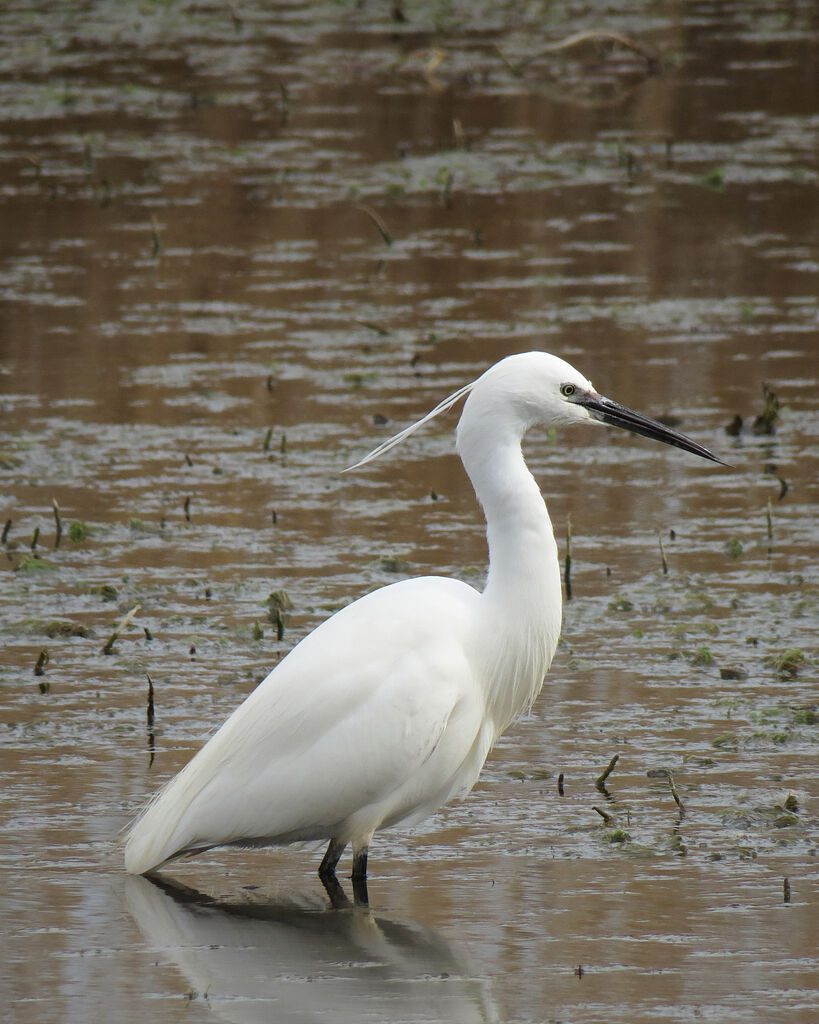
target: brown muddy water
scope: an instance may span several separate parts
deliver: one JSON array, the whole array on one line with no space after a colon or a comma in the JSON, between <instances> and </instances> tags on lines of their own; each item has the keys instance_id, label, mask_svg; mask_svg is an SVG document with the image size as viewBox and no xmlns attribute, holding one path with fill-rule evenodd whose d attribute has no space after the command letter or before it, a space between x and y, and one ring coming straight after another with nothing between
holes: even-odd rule
<instances>
[{"instance_id":1,"label":"brown muddy water","mask_svg":"<svg viewBox=\"0 0 819 1024\"><path fill-rule=\"evenodd\" d=\"M9 2L0 21L0 466L2 675L1 1002L13 1021L611 1021L815 1022L819 1000L817 865L819 374L819 86L814 3L515 3ZM732 465L727 470L618 432L588 431L530 438L526 447L562 540L571 519L572 587L562 643L540 700L493 752L475 792L411 832L382 833L371 848L371 911L331 912L315 874L318 850L212 854L175 868L176 892L124 875L116 836L147 795L174 772L277 660L332 609L403 574L447 573L480 585L486 557L482 521L453 449L451 415L355 476L339 471L501 356L536 347L570 359L604 392L653 416L669 416ZM549 52L547 47L589 30L622 33L638 50L591 41ZM766 381L780 403L774 433L755 433ZM281 637L263 602L279 589L293 602ZM140 606L107 655L103 651L117 622ZM146 723L148 675L154 684L155 724ZM620 758L602 790L594 782L616 753Z\"/></svg>"}]
</instances>

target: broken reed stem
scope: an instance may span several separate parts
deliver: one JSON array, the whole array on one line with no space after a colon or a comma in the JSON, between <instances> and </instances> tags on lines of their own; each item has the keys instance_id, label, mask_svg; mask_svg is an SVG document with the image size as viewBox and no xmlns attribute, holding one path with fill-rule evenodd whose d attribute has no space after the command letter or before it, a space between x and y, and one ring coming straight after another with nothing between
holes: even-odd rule
<instances>
[{"instance_id":1,"label":"broken reed stem","mask_svg":"<svg viewBox=\"0 0 819 1024\"><path fill-rule=\"evenodd\" d=\"M60 509L56 499L52 499L52 503L56 527L56 532L54 545L54 549L57 550L60 546L63 530Z\"/></svg>"},{"instance_id":2,"label":"broken reed stem","mask_svg":"<svg viewBox=\"0 0 819 1024\"><path fill-rule=\"evenodd\" d=\"M790 882L788 877L783 878L783 903L791 903L791 887Z\"/></svg>"},{"instance_id":3,"label":"broken reed stem","mask_svg":"<svg viewBox=\"0 0 819 1024\"><path fill-rule=\"evenodd\" d=\"M113 648L119 636L139 611L142 606L138 605L129 611L114 630L106 644L102 649L102 653L106 655L112 654Z\"/></svg>"},{"instance_id":4,"label":"broken reed stem","mask_svg":"<svg viewBox=\"0 0 819 1024\"><path fill-rule=\"evenodd\" d=\"M566 549L564 575L564 579L566 595L566 600L569 601L572 599L571 568L572 561L571 558L571 515L567 513L566 524Z\"/></svg>"},{"instance_id":5,"label":"broken reed stem","mask_svg":"<svg viewBox=\"0 0 819 1024\"><path fill-rule=\"evenodd\" d=\"M34 554L39 538L40 529L38 525L34 530L32 537L30 547L32 552Z\"/></svg>"},{"instance_id":6,"label":"broken reed stem","mask_svg":"<svg viewBox=\"0 0 819 1024\"><path fill-rule=\"evenodd\" d=\"M49 655L47 649L42 649L38 657L34 670L35 676L42 676L44 673L45 667L49 661Z\"/></svg>"},{"instance_id":7,"label":"broken reed stem","mask_svg":"<svg viewBox=\"0 0 819 1024\"><path fill-rule=\"evenodd\" d=\"M669 769L667 777L671 794L680 812L681 817L686 814L686 809L678 794L673 774Z\"/></svg>"},{"instance_id":8,"label":"broken reed stem","mask_svg":"<svg viewBox=\"0 0 819 1024\"><path fill-rule=\"evenodd\" d=\"M383 220L376 211L366 204L357 204L355 208L361 211L372 220L382 237L385 243L388 247L392 245L393 240L391 235Z\"/></svg>"},{"instance_id":9,"label":"broken reed stem","mask_svg":"<svg viewBox=\"0 0 819 1024\"><path fill-rule=\"evenodd\" d=\"M766 510L767 537L769 545L769 549L772 544L773 538L772 513L772 503L770 498L768 498Z\"/></svg>"},{"instance_id":10,"label":"broken reed stem","mask_svg":"<svg viewBox=\"0 0 819 1024\"><path fill-rule=\"evenodd\" d=\"M146 674L148 682L147 711L147 726L150 731L153 728L155 715L154 700L154 688L150 675Z\"/></svg>"},{"instance_id":11,"label":"broken reed stem","mask_svg":"<svg viewBox=\"0 0 819 1024\"><path fill-rule=\"evenodd\" d=\"M187 496L185 500L184 505L184 513L186 521L189 523L191 522L190 508L191 496Z\"/></svg>"},{"instance_id":12,"label":"broken reed stem","mask_svg":"<svg viewBox=\"0 0 819 1024\"><path fill-rule=\"evenodd\" d=\"M596 779L595 786L600 792L604 787L606 781L614 769L619 760L619 754L615 754L612 758L607 767L600 776Z\"/></svg>"},{"instance_id":13,"label":"broken reed stem","mask_svg":"<svg viewBox=\"0 0 819 1024\"><path fill-rule=\"evenodd\" d=\"M564 787L564 774L565 773L561 772L558 777L557 783L558 793L562 798L565 794Z\"/></svg>"},{"instance_id":14,"label":"broken reed stem","mask_svg":"<svg viewBox=\"0 0 819 1024\"><path fill-rule=\"evenodd\" d=\"M7 519L3 528L2 535L0 538L0 543L6 544L13 521L11 518Z\"/></svg>"},{"instance_id":15,"label":"broken reed stem","mask_svg":"<svg viewBox=\"0 0 819 1024\"><path fill-rule=\"evenodd\" d=\"M663 546L662 536L658 534L659 549L660 551L663 574L668 576L668 565Z\"/></svg>"},{"instance_id":16,"label":"broken reed stem","mask_svg":"<svg viewBox=\"0 0 819 1024\"><path fill-rule=\"evenodd\" d=\"M593 810L601 816L603 820L606 825L610 825L614 822L614 818L609 814L597 806L593 806Z\"/></svg>"}]
</instances>

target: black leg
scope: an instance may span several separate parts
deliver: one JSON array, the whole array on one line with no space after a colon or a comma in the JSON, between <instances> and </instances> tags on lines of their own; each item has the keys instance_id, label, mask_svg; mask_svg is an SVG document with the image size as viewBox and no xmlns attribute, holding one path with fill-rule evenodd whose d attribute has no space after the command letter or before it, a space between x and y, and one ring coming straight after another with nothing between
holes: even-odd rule
<instances>
[{"instance_id":1,"label":"black leg","mask_svg":"<svg viewBox=\"0 0 819 1024\"><path fill-rule=\"evenodd\" d=\"M368 847L364 846L354 853L351 878L366 879L367 873Z\"/></svg>"},{"instance_id":2,"label":"black leg","mask_svg":"<svg viewBox=\"0 0 819 1024\"><path fill-rule=\"evenodd\" d=\"M350 906L350 902L337 879L335 872L336 867L347 844L332 838L318 870L319 875L334 909L342 909Z\"/></svg>"},{"instance_id":3,"label":"black leg","mask_svg":"<svg viewBox=\"0 0 819 1024\"><path fill-rule=\"evenodd\" d=\"M354 898L356 905L367 906L369 902L368 898L367 879L368 846L365 846L354 853L352 873L351 875Z\"/></svg>"},{"instance_id":4,"label":"black leg","mask_svg":"<svg viewBox=\"0 0 819 1024\"><path fill-rule=\"evenodd\" d=\"M335 870L347 844L339 841L334 838L331 839L318 871L319 876L323 882L330 878L335 878Z\"/></svg>"}]
</instances>

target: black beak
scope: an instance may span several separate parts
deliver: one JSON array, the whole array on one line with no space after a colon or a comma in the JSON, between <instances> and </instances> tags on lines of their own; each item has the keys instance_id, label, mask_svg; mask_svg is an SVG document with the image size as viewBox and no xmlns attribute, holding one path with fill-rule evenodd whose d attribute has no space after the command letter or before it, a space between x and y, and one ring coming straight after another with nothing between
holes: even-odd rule
<instances>
[{"instance_id":1,"label":"black beak","mask_svg":"<svg viewBox=\"0 0 819 1024\"><path fill-rule=\"evenodd\" d=\"M667 444L722 465L728 465L707 449L686 436L654 420L648 418L594 392L584 392L573 399L577 404L587 409L593 418L609 425L620 427L632 432Z\"/></svg>"}]
</instances>

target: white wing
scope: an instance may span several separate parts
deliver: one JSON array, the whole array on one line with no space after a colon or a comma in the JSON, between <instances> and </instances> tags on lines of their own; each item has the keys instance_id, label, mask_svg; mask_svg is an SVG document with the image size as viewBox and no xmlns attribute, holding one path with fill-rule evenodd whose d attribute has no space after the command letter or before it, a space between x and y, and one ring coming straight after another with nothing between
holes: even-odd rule
<instances>
[{"instance_id":1,"label":"white wing","mask_svg":"<svg viewBox=\"0 0 819 1024\"><path fill-rule=\"evenodd\" d=\"M378 826L404 820L420 820L457 792L471 789L493 739L482 730L483 698L467 653L478 593L465 584L435 576L401 582L374 592L342 610L311 633L281 662L150 805L133 826L126 847L126 868L140 874L185 851L234 842L272 843L325 838L366 842Z\"/></svg>"}]
</instances>

